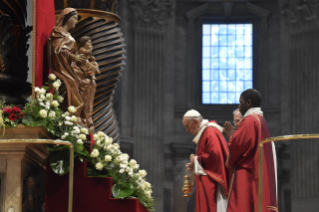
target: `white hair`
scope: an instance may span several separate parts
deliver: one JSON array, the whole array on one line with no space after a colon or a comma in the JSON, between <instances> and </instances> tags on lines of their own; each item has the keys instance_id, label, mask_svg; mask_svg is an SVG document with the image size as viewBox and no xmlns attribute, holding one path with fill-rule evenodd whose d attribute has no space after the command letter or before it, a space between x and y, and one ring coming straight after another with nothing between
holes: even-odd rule
<instances>
[{"instance_id":1,"label":"white hair","mask_svg":"<svg viewBox=\"0 0 319 212\"><path fill-rule=\"evenodd\" d=\"M238 111L242 119L243 117L243 116L239 110L239 108L235 109L233 112L233 114L234 116L237 112Z\"/></svg>"},{"instance_id":2,"label":"white hair","mask_svg":"<svg viewBox=\"0 0 319 212\"><path fill-rule=\"evenodd\" d=\"M201 115L197 110L191 109L189 110L185 113L183 117L187 118L187 119L191 120L195 119L199 121L202 121L203 119Z\"/></svg>"}]
</instances>

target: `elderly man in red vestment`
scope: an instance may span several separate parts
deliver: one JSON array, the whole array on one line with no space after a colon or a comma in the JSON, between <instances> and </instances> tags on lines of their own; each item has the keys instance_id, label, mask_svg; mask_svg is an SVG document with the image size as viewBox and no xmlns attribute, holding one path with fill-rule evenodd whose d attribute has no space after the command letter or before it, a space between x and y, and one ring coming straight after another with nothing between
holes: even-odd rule
<instances>
[{"instance_id":1,"label":"elderly man in red vestment","mask_svg":"<svg viewBox=\"0 0 319 212\"><path fill-rule=\"evenodd\" d=\"M190 163L186 164L186 168L190 171L194 171L195 175L196 197L196 212L225 212L227 204L228 182L228 171L225 167L225 162L228 155L228 151L227 144L222 134L223 128L214 121L209 122L208 120L204 120L198 111L194 110L190 110L183 116L183 123L187 131L195 136L193 142L197 144L196 156L191 156Z\"/></svg>"},{"instance_id":2,"label":"elderly man in red vestment","mask_svg":"<svg viewBox=\"0 0 319 212\"><path fill-rule=\"evenodd\" d=\"M228 201L227 212L258 212L258 153L260 141L271 136L270 135L266 121L263 117L263 113L260 108L261 104L261 95L256 89L249 89L241 93L239 109L244 116L236 132L228 121L224 126L225 126L224 130L228 138L230 138L228 145L229 149L229 155L226 162L226 166L231 168L230 185ZM263 193L262 210L263 212L278 211L277 207L276 188L276 162L274 144L272 143L268 143L263 145L263 182L262 189Z\"/></svg>"}]
</instances>

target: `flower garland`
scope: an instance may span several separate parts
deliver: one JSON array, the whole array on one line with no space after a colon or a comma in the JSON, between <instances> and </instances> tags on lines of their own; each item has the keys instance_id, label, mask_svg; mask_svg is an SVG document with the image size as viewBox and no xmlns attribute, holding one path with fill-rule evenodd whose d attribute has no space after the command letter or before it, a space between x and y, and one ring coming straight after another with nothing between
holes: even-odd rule
<instances>
[{"instance_id":1,"label":"flower garland","mask_svg":"<svg viewBox=\"0 0 319 212\"><path fill-rule=\"evenodd\" d=\"M42 126L55 138L71 142L74 146L74 157L82 161L84 159L88 161L88 168L87 173L89 176L112 177L114 184L112 189L112 193L115 198L135 198L150 211L154 211L154 197L152 197L152 187L150 183L146 181L145 177L148 173L144 170L139 170L139 166L134 158L129 161L129 156L120 152L120 147L117 143L113 143L113 139L102 132L94 133L94 139L97 143L93 146L91 154L84 145L91 142L86 139L89 133L88 129L77 125L77 117L73 115L77 109L73 106L68 107L68 111L64 112L58 106L65 100L59 94L59 89L62 83L54 74L50 74L48 84L41 88L35 87L36 98L29 97L27 103L22 111L17 106L9 106L0 101L0 128L11 127L15 127L21 122L28 126ZM53 145L47 147L50 151L50 165L53 171L59 175L63 175L69 172L69 153L68 146Z\"/></svg>"}]
</instances>

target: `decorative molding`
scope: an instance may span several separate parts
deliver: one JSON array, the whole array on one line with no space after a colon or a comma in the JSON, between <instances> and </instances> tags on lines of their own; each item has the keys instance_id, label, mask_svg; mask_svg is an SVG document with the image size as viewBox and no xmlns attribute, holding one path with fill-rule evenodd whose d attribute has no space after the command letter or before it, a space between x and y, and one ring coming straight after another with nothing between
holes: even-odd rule
<instances>
[{"instance_id":1,"label":"decorative molding","mask_svg":"<svg viewBox=\"0 0 319 212\"><path fill-rule=\"evenodd\" d=\"M232 12L232 7L234 3L232 2L221 2L222 6L223 6L224 14L226 17L227 17L231 16Z\"/></svg>"},{"instance_id":2,"label":"decorative molding","mask_svg":"<svg viewBox=\"0 0 319 212\"><path fill-rule=\"evenodd\" d=\"M207 12L207 11L209 4L210 3L206 3L196 8L185 13L185 14L188 19L188 20L197 18L198 16L202 15Z\"/></svg>"},{"instance_id":3,"label":"decorative molding","mask_svg":"<svg viewBox=\"0 0 319 212\"><path fill-rule=\"evenodd\" d=\"M318 29L319 23L319 18L318 20L319 12L319 2L316 0L312 1L296 0L293 1L281 0L279 4L279 5L281 9L281 13L286 17L290 30L291 33L299 33L314 29Z\"/></svg>"},{"instance_id":4,"label":"decorative molding","mask_svg":"<svg viewBox=\"0 0 319 212\"><path fill-rule=\"evenodd\" d=\"M271 12L255 5L251 3L248 2L246 3L247 7L251 13L257 16L261 19L261 27L263 35L267 35L268 31L268 19L271 13Z\"/></svg>"},{"instance_id":5,"label":"decorative molding","mask_svg":"<svg viewBox=\"0 0 319 212\"><path fill-rule=\"evenodd\" d=\"M131 4L135 18L136 24L138 27L147 29L164 30L164 28L167 24L169 19L174 16L173 15L175 10L175 0L128 0Z\"/></svg>"},{"instance_id":6,"label":"decorative molding","mask_svg":"<svg viewBox=\"0 0 319 212\"><path fill-rule=\"evenodd\" d=\"M195 26L194 20L198 17L206 13L208 9L209 3L207 3L185 13L186 18L187 16L188 22L188 31L189 35L193 34L193 30Z\"/></svg>"}]
</instances>

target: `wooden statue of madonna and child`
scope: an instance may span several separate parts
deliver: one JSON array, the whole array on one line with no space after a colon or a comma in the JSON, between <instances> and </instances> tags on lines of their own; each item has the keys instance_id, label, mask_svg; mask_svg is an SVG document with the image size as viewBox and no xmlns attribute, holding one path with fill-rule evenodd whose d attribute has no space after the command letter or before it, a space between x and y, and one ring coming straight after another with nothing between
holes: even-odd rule
<instances>
[{"instance_id":1,"label":"wooden statue of madonna and child","mask_svg":"<svg viewBox=\"0 0 319 212\"><path fill-rule=\"evenodd\" d=\"M57 77L61 79L67 88L67 102L68 106L73 106L76 108L76 112L72 115L78 116L78 124L88 128L91 133L94 133L94 127L92 117L94 98L96 90L95 74L100 74L99 67L92 54L93 47L89 36L85 36L81 38L78 44L68 31L74 28L78 21L78 17L76 9L72 8L65 8L59 16L48 40L49 54L49 61L51 69Z\"/></svg>"}]
</instances>

